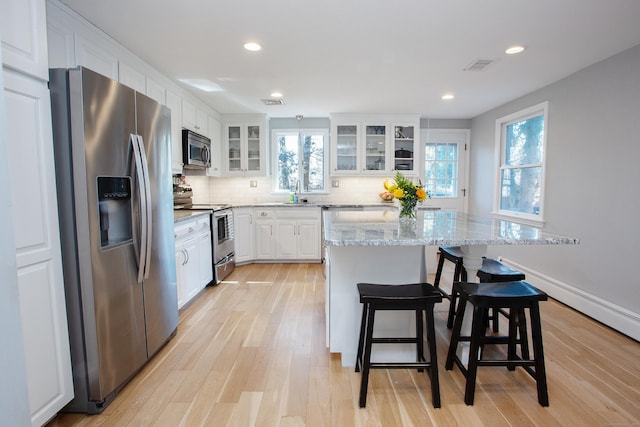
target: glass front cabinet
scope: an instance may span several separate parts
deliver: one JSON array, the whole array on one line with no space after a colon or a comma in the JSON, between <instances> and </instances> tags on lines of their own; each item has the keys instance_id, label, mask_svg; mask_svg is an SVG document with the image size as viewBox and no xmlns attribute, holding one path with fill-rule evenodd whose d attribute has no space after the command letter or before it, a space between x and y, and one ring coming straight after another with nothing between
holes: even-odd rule
<instances>
[{"instance_id":1,"label":"glass front cabinet","mask_svg":"<svg viewBox=\"0 0 640 427\"><path fill-rule=\"evenodd\" d=\"M237 120L244 117L238 117L224 116L225 123L224 128L224 140L223 153L225 164L224 175L266 175L268 162L266 146L267 128L266 117L256 117L257 121L243 123L237 122L231 122L228 120Z\"/></svg>"},{"instance_id":2,"label":"glass front cabinet","mask_svg":"<svg viewBox=\"0 0 640 427\"><path fill-rule=\"evenodd\" d=\"M332 175L388 175L398 170L408 175L416 175L418 166L419 130L419 116L365 115L336 114L331 116L333 144L331 170Z\"/></svg>"}]
</instances>

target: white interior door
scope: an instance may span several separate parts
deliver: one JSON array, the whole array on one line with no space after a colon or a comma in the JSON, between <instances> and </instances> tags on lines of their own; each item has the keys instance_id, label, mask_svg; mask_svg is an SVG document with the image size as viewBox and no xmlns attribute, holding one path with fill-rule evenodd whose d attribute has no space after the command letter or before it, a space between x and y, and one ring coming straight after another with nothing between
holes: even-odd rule
<instances>
[{"instance_id":1,"label":"white interior door","mask_svg":"<svg viewBox=\"0 0 640 427\"><path fill-rule=\"evenodd\" d=\"M422 129L421 140L423 145L422 150L423 155L422 180L431 197L429 205L439 207L443 209L454 209L461 212L467 212L468 188L467 159L469 151L469 130Z\"/></svg>"},{"instance_id":2,"label":"white interior door","mask_svg":"<svg viewBox=\"0 0 640 427\"><path fill-rule=\"evenodd\" d=\"M439 207L448 210L456 210L460 212L466 212L468 207L468 176L467 169L469 149L469 130L429 129L421 129L422 154L421 177L426 189L432 194L426 205ZM426 251L427 274L434 275L437 264L437 247L428 247ZM433 281L433 276L428 278Z\"/></svg>"}]
</instances>

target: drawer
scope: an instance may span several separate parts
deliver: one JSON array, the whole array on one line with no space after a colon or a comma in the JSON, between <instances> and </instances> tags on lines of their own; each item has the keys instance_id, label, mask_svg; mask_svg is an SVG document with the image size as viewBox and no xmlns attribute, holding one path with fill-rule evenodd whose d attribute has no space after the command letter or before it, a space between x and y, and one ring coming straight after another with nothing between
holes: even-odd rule
<instances>
[{"instance_id":1,"label":"drawer","mask_svg":"<svg viewBox=\"0 0 640 427\"><path fill-rule=\"evenodd\" d=\"M306 207L304 208L292 208L280 209L276 211L277 218L280 219L320 219L320 209L316 207Z\"/></svg>"},{"instance_id":2,"label":"drawer","mask_svg":"<svg viewBox=\"0 0 640 427\"><path fill-rule=\"evenodd\" d=\"M210 215L208 216L202 217L197 220L196 226L197 230L201 231L204 230L210 230Z\"/></svg>"},{"instance_id":3,"label":"drawer","mask_svg":"<svg viewBox=\"0 0 640 427\"><path fill-rule=\"evenodd\" d=\"M197 221L183 221L174 227L174 235L176 240L182 239L196 234L198 229L197 226Z\"/></svg>"},{"instance_id":4,"label":"drawer","mask_svg":"<svg viewBox=\"0 0 640 427\"><path fill-rule=\"evenodd\" d=\"M256 209L255 211L255 215L256 219L272 219L276 217L275 212L274 210L270 209Z\"/></svg>"}]
</instances>

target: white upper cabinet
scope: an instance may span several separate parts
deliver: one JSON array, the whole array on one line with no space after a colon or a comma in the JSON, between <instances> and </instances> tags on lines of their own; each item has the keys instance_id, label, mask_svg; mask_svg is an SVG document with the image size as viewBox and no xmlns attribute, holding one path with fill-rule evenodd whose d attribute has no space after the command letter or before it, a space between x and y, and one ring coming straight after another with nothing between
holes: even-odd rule
<instances>
[{"instance_id":1,"label":"white upper cabinet","mask_svg":"<svg viewBox=\"0 0 640 427\"><path fill-rule=\"evenodd\" d=\"M407 122L405 123L394 123L392 127L392 133L391 138L393 142L393 152L392 150L393 159L391 163L392 170L402 172L408 175L414 175L418 173L419 147L418 141L419 137L419 124Z\"/></svg>"},{"instance_id":2,"label":"white upper cabinet","mask_svg":"<svg viewBox=\"0 0 640 427\"><path fill-rule=\"evenodd\" d=\"M166 105L166 98L165 89L162 85L151 78L147 77L146 80L146 95L153 99L157 102L161 104Z\"/></svg>"},{"instance_id":3,"label":"white upper cabinet","mask_svg":"<svg viewBox=\"0 0 640 427\"><path fill-rule=\"evenodd\" d=\"M146 93L146 82L145 75L134 68L130 66L123 62L119 62L119 82L141 93Z\"/></svg>"},{"instance_id":4,"label":"white upper cabinet","mask_svg":"<svg viewBox=\"0 0 640 427\"><path fill-rule=\"evenodd\" d=\"M221 176L222 172L222 130L220 121L211 116L208 116L208 125L209 137L211 140L211 167L206 169L207 176Z\"/></svg>"},{"instance_id":5,"label":"white upper cabinet","mask_svg":"<svg viewBox=\"0 0 640 427\"><path fill-rule=\"evenodd\" d=\"M119 65L117 57L91 43L91 42L76 34L75 45L75 55L77 65L83 66L114 80L119 80Z\"/></svg>"},{"instance_id":6,"label":"white upper cabinet","mask_svg":"<svg viewBox=\"0 0 640 427\"><path fill-rule=\"evenodd\" d=\"M3 65L48 82L48 59L46 30L46 9L44 0L0 0L0 29Z\"/></svg>"},{"instance_id":7,"label":"white upper cabinet","mask_svg":"<svg viewBox=\"0 0 640 427\"><path fill-rule=\"evenodd\" d=\"M166 94L166 105L171 111L171 120L172 160L171 162L173 174L181 174L183 169L182 138L182 100L180 96L167 89Z\"/></svg>"},{"instance_id":8,"label":"white upper cabinet","mask_svg":"<svg viewBox=\"0 0 640 427\"><path fill-rule=\"evenodd\" d=\"M182 113L183 127L197 133L208 137L208 116L206 112L198 108L193 103L183 98L182 105Z\"/></svg>"},{"instance_id":9,"label":"white upper cabinet","mask_svg":"<svg viewBox=\"0 0 640 427\"><path fill-rule=\"evenodd\" d=\"M414 135L418 134L420 116L370 115L335 114L331 116L332 139L331 150L331 175L387 175L397 170L402 171L409 175L415 175L418 144Z\"/></svg>"},{"instance_id":10,"label":"white upper cabinet","mask_svg":"<svg viewBox=\"0 0 640 427\"><path fill-rule=\"evenodd\" d=\"M268 174L267 134L268 120L265 115L239 116L223 116L224 123L223 143L224 175L260 176Z\"/></svg>"}]
</instances>

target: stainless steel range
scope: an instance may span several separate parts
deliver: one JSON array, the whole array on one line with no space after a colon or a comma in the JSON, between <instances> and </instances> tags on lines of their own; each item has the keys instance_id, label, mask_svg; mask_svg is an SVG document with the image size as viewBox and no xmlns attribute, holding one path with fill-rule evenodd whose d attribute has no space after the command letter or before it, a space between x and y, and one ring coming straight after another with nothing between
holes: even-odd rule
<instances>
[{"instance_id":1,"label":"stainless steel range","mask_svg":"<svg viewBox=\"0 0 640 427\"><path fill-rule=\"evenodd\" d=\"M213 210L211 223L212 235L212 242L213 264L215 283L218 284L223 280L235 269L234 229L233 214L230 204L192 204L182 206L183 209L196 210Z\"/></svg>"}]
</instances>

